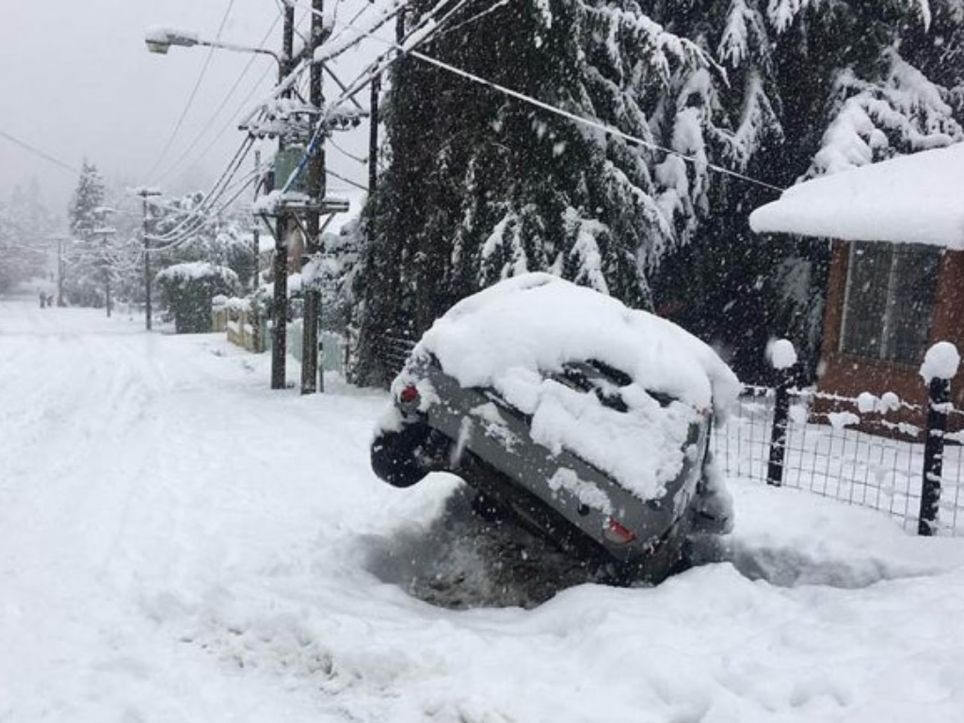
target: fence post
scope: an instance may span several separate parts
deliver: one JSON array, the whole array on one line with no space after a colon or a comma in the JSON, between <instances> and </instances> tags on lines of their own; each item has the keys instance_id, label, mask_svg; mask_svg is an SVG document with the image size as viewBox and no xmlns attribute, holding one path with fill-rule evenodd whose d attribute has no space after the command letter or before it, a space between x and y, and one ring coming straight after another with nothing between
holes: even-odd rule
<instances>
[{"instance_id":1,"label":"fence post","mask_svg":"<svg viewBox=\"0 0 964 723\"><path fill-rule=\"evenodd\" d=\"M928 386L927 422L925 432L924 460L918 528L918 535L930 536L935 534L941 491L945 431L947 423L947 412L950 402L950 381L956 374L960 359L956 347L948 342L937 342L927 352L919 372Z\"/></svg>"},{"instance_id":2,"label":"fence post","mask_svg":"<svg viewBox=\"0 0 964 723\"><path fill-rule=\"evenodd\" d=\"M768 348L767 353L771 366L777 371L778 381L775 391L776 394L771 432L770 450L767 477L767 484L775 486L782 486L789 415L789 389L792 383L791 369L798 359L791 341L785 339L775 340Z\"/></svg>"}]
</instances>

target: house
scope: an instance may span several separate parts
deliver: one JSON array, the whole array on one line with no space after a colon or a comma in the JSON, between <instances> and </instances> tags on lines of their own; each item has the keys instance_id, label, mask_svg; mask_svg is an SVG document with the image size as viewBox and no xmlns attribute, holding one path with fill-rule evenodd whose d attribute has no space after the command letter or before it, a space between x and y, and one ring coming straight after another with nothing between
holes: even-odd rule
<instances>
[{"instance_id":1,"label":"house","mask_svg":"<svg viewBox=\"0 0 964 723\"><path fill-rule=\"evenodd\" d=\"M832 256L826 300L818 389L852 398L865 391L878 395L890 390L906 401L923 404L927 394L918 371L926 350L938 340L948 340L964 352L964 142L947 147L918 152L801 183L785 191L779 199L753 211L749 225L756 233L789 234L832 241ZM964 372L952 380L952 399L956 408L964 408Z\"/></svg>"}]
</instances>

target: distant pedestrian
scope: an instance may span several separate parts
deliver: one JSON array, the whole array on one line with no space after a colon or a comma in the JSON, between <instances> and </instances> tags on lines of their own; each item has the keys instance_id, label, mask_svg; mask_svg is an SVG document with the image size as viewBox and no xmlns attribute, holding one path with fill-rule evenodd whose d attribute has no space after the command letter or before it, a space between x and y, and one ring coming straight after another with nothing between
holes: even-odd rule
<instances>
[{"instance_id":1,"label":"distant pedestrian","mask_svg":"<svg viewBox=\"0 0 964 723\"><path fill-rule=\"evenodd\" d=\"M55 304L54 301L54 295L52 294L48 294L47 297L46 302L48 307L53 308Z\"/></svg>"},{"instance_id":2,"label":"distant pedestrian","mask_svg":"<svg viewBox=\"0 0 964 723\"><path fill-rule=\"evenodd\" d=\"M42 292L40 292L39 296L40 304L40 308L45 308L46 304L46 295Z\"/></svg>"}]
</instances>

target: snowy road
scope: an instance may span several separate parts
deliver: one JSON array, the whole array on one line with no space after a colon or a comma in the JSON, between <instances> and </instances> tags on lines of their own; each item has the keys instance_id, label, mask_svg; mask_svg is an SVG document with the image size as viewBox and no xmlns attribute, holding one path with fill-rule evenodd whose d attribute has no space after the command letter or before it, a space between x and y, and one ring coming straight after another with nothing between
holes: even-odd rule
<instances>
[{"instance_id":1,"label":"snowy road","mask_svg":"<svg viewBox=\"0 0 964 723\"><path fill-rule=\"evenodd\" d=\"M267 359L238 352L217 336L179 337L141 332L140 322L84 310L36 308L33 301L0 300L0 722L28 722L401 721L861 721L960 721L964 702L964 540L909 538L883 515L790 491L734 483L738 520L729 561L694 569L654 589L572 588L533 611L515 608L456 611L432 607L370 573L368 561L393 548L412 555L454 484L451 479L431 479L411 490L391 490L374 479L367 466L368 434L384 402L381 394L335 386L333 394L312 398L266 390Z\"/></svg>"}]
</instances>

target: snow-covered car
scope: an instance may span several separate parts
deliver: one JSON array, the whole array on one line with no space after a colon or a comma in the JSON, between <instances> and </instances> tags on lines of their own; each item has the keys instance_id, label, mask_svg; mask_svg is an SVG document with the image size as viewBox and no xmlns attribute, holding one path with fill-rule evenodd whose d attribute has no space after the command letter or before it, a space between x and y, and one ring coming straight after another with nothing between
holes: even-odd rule
<instances>
[{"instance_id":1,"label":"snow-covered car","mask_svg":"<svg viewBox=\"0 0 964 723\"><path fill-rule=\"evenodd\" d=\"M384 481L401 488L415 484L431 471L453 471L480 492L481 509L505 514L603 569L619 581L663 579L680 559L685 541L694 534L727 532L730 524L729 498L713 468L708 450L712 420L737 398L741 384L711 348L667 320L626 307L613 298L547 274L526 274L497 284L454 305L421 339L392 386L393 403L379 423L371 450L372 468Z\"/></svg>"}]
</instances>

